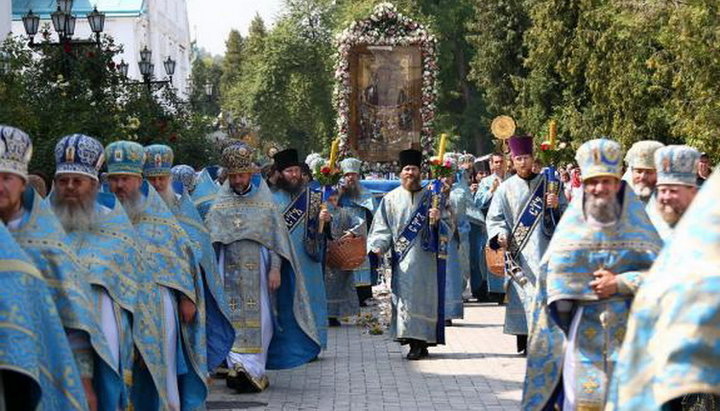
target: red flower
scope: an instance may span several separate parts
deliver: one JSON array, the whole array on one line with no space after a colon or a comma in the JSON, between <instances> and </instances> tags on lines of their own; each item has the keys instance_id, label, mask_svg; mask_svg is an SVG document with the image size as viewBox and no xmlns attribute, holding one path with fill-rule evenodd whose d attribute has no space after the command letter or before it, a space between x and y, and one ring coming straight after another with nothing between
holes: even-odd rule
<instances>
[{"instance_id":1,"label":"red flower","mask_svg":"<svg viewBox=\"0 0 720 411\"><path fill-rule=\"evenodd\" d=\"M321 168L321 173L326 175L330 174L331 171L330 167L329 167L326 166Z\"/></svg>"},{"instance_id":2,"label":"red flower","mask_svg":"<svg viewBox=\"0 0 720 411\"><path fill-rule=\"evenodd\" d=\"M546 142L541 143L541 145L540 147L542 151L546 151L550 149L551 147L550 143L546 141Z\"/></svg>"},{"instance_id":3,"label":"red flower","mask_svg":"<svg viewBox=\"0 0 720 411\"><path fill-rule=\"evenodd\" d=\"M72 47L70 43L67 42L63 44L63 48L65 53L70 53L72 51Z\"/></svg>"}]
</instances>

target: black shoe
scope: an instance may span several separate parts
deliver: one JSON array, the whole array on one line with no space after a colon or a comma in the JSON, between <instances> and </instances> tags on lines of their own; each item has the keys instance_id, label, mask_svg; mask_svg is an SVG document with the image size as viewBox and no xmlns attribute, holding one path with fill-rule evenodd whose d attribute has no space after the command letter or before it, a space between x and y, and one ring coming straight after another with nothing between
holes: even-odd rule
<instances>
[{"instance_id":1,"label":"black shoe","mask_svg":"<svg viewBox=\"0 0 720 411\"><path fill-rule=\"evenodd\" d=\"M420 360L422 357L422 346L412 344L411 347L410 351L407 356L408 361L409 360Z\"/></svg>"},{"instance_id":2,"label":"black shoe","mask_svg":"<svg viewBox=\"0 0 720 411\"><path fill-rule=\"evenodd\" d=\"M444 324L446 327L453 326L452 319L446 319L444 323Z\"/></svg>"},{"instance_id":3,"label":"black shoe","mask_svg":"<svg viewBox=\"0 0 720 411\"><path fill-rule=\"evenodd\" d=\"M329 323L329 327L339 327L342 325L340 321L337 318L331 317L328 322Z\"/></svg>"},{"instance_id":4,"label":"black shoe","mask_svg":"<svg viewBox=\"0 0 720 411\"><path fill-rule=\"evenodd\" d=\"M421 352L421 358L425 358L429 357L429 352L427 348L428 347L422 347Z\"/></svg>"}]
</instances>

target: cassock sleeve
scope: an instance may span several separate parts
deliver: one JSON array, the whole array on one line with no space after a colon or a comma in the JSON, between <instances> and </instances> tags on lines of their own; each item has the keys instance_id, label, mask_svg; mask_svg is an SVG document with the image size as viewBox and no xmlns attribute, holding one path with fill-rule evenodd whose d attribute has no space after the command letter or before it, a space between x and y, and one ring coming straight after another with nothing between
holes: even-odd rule
<instances>
[{"instance_id":1,"label":"cassock sleeve","mask_svg":"<svg viewBox=\"0 0 720 411\"><path fill-rule=\"evenodd\" d=\"M383 255L390 249L392 242L392 231L389 224L387 212L387 206L386 199L382 199L381 202L375 215L368 235L367 246L368 252L372 252L374 250L379 250Z\"/></svg>"},{"instance_id":2,"label":"cassock sleeve","mask_svg":"<svg viewBox=\"0 0 720 411\"><path fill-rule=\"evenodd\" d=\"M492 183L494 180L489 177L482 179L477 191L474 196L474 200L475 206L481 209L486 209L490 204L495 194L491 190Z\"/></svg>"},{"instance_id":3,"label":"cassock sleeve","mask_svg":"<svg viewBox=\"0 0 720 411\"><path fill-rule=\"evenodd\" d=\"M644 275L648 272L634 271L623 273L617 275L617 280L618 294L629 296L635 295L639 289L642 283Z\"/></svg>"},{"instance_id":4,"label":"cassock sleeve","mask_svg":"<svg viewBox=\"0 0 720 411\"><path fill-rule=\"evenodd\" d=\"M510 238L510 228L505 218L504 211L507 207L505 205L505 193L506 185L501 185L496 192L492 199L486 220L488 235L488 245L493 249L499 249L498 237L503 234L506 238Z\"/></svg>"}]
</instances>

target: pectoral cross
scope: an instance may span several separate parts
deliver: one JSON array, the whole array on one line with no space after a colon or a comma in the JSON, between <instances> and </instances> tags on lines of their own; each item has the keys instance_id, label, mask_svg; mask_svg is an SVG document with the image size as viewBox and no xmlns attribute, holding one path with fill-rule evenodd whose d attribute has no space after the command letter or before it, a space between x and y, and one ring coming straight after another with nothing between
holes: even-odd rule
<instances>
[{"instance_id":1,"label":"pectoral cross","mask_svg":"<svg viewBox=\"0 0 720 411\"><path fill-rule=\"evenodd\" d=\"M232 311L236 311L238 308L238 302L236 298L235 297L231 297L229 303L229 307Z\"/></svg>"},{"instance_id":2,"label":"pectoral cross","mask_svg":"<svg viewBox=\"0 0 720 411\"><path fill-rule=\"evenodd\" d=\"M238 218L236 218L233 222L234 226L239 229L240 228L241 228L243 222L242 219Z\"/></svg>"}]
</instances>

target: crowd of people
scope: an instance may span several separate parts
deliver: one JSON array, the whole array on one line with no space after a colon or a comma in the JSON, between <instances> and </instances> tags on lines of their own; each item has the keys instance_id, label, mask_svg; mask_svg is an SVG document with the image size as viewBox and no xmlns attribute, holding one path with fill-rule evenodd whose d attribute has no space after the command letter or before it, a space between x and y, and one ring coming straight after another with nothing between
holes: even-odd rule
<instances>
[{"instance_id":1,"label":"crowd of people","mask_svg":"<svg viewBox=\"0 0 720 411\"><path fill-rule=\"evenodd\" d=\"M445 342L445 328L464 316L464 303L472 299L505 305L504 333L516 336L518 354L528 357L523 409L601 410L681 409L689 396L711 402L720 394L718 276L719 215L712 202L720 189L720 177L710 178L709 157L688 146L666 146L656 141L640 141L624 153L620 144L607 138L588 141L577 150L576 165L544 169L535 160L531 135L509 138L509 163L504 152L478 157L465 153L447 153L445 159L451 172L428 182L422 171L428 160L418 150L403 150L397 160L398 180L373 189L363 179L364 161L349 156L338 163L343 178L335 186L321 186L311 172L329 161L314 153L302 162L296 149L284 149L266 157L244 142L232 141L222 151L219 165L199 169L175 164L172 148L118 140L104 147L97 139L79 133L59 138L55 150L56 171L50 185L28 175L33 140L21 130L0 124L0 378L0 409L101 410L203 409L207 399L209 377L220 378L239 393L258 393L270 386L266 371L297 367L317 359L328 345L328 327L341 327L373 299L372 287L388 276L392 291L391 338L408 347L407 360L421 360L431 355L429 348Z\"/></svg>"}]
</instances>

